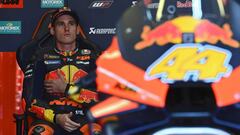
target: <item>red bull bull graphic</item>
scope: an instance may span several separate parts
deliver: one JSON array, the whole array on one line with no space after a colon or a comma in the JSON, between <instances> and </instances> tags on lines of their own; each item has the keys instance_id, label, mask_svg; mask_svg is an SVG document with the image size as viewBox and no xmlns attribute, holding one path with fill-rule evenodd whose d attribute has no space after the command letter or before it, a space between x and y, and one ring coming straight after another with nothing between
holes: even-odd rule
<instances>
[{"instance_id":1,"label":"red bull bull graphic","mask_svg":"<svg viewBox=\"0 0 240 135\"><path fill-rule=\"evenodd\" d=\"M182 32L171 22L167 22L162 25L159 26L153 30L148 26L144 26L143 29L143 33L142 31L141 37L143 40L139 42L135 45L135 49L137 50L141 50L147 47L149 47L153 45L155 43L158 45L162 46L170 42L173 43L181 43L182 39L181 41Z\"/></svg>"},{"instance_id":2,"label":"red bull bull graphic","mask_svg":"<svg viewBox=\"0 0 240 135\"><path fill-rule=\"evenodd\" d=\"M239 47L239 42L238 42L230 37L234 36L233 35L229 24L224 24L222 28L215 24L207 20L203 20L196 28L195 33L195 39L197 43L202 42L207 42L212 44L216 44L219 40L220 41L224 44L232 47L237 48Z\"/></svg>"},{"instance_id":3,"label":"red bull bull graphic","mask_svg":"<svg viewBox=\"0 0 240 135\"><path fill-rule=\"evenodd\" d=\"M232 72L232 67L229 63L232 56L231 52L225 49L209 45L202 46L201 44L187 43L189 44L180 44L176 45L171 48L161 56L147 68L145 76L145 80L150 80L158 78L161 78L162 82L167 83L173 83L180 80L189 81L189 80L196 81L201 80L205 82L214 82L218 81L223 77L227 76Z\"/></svg>"},{"instance_id":4,"label":"red bull bull graphic","mask_svg":"<svg viewBox=\"0 0 240 135\"><path fill-rule=\"evenodd\" d=\"M45 77L45 80L55 80L60 78L59 74L58 73L58 72L63 76L65 81L68 82L70 82L72 84L78 81L78 79L79 79L87 75L87 72L86 72L82 70L77 68L76 66L72 65L67 65L65 66L60 69L49 72Z\"/></svg>"},{"instance_id":5,"label":"red bull bull graphic","mask_svg":"<svg viewBox=\"0 0 240 135\"><path fill-rule=\"evenodd\" d=\"M76 71L73 75L71 82L76 82L81 78L87 75L87 72L86 72L82 70L77 70L79 71Z\"/></svg>"},{"instance_id":6,"label":"red bull bull graphic","mask_svg":"<svg viewBox=\"0 0 240 135\"><path fill-rule=\"evenodd\" d=\"M137 50L141 50L156 44L160 46L163 46L169 43L177 44L182 43L182 37L183 33L193 33L195 37L195 42L197 43L206 42L211 44L215 44L219 41L220 41L224 44L231 47L238 48L239 46L239 42L238 42L232 38L233 33L232 32L230 28L229 24L224 24L222 28L216 24L213 23L208 20L202 20L196 19L190 16L183 16L166 22L151 30L150 26L146 25L143 27L143 31L141 35L142 40L139 42L135 44L134 48Z\"/></svg>"},{"instance_id":7,"label":"red bull bull graphic","mask_svg":"<svg viewBox=\"0 0 240 135\"><path fill-rule=\"evenodd\" d=\"M83 103L91 103L89 102L93 101L97 102L98 100L98 96L96 92L93 92L89 90L83 89L82 89L79 96L78 97L78 101L82 102Z\"/></svg>"},{"instance_id":8,"label":"red bull bull graphic","mask_svg":"<svg viewBox=\"0 0 240 135\"><path fill-rule=\"evenodd\" d=\"M52 71L47 74L46 73L45 80L54 80L59 79L58 71L63 77L64 75L65 82L66 80L65 73L61 70L57 71L59 70L56 70Z\"/></svg>"}]
</instances>

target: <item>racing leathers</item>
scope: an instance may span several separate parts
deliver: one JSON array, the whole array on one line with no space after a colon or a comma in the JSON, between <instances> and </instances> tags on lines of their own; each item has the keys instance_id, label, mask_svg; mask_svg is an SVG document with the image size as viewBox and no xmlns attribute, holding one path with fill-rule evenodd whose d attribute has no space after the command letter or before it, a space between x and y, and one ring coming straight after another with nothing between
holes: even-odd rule
<instances>
[{"instance_id":1,"label":"racing leathers","mask_svg":"<svg viewBox=\"0 0 240 135\"><path fill-rule=\"evenodd\" d=\"M72 120L83 125L78 129L77 133L80 131L83 135L87 130L86 125L87 121L85 115L85 111L92 105L98 101L98 96L95 90L95 83L91 83L85 86L76 85L77 82L86 76L90 73L94 72L96 67L95 62L97 56L96 52L92 49L77 44L77 47L72 51L60 51L55 47L51 47L45 48L37 52L34 58L34 62L29 64L24 72L24 86L23 97L26 104L26 110L33 116L35 121L43 121L50 124L54 129L54 134L65 134L69 134L65 131L55 131L59 129L55 128L54 125L58 126L55 122L56 114L61 114L73 112ZM48 93L44 88L44 80L52 80L59 79L59 73L63 76L65 81L68 84L64 93L59 92L57 93ZM35 126L39 123L36 123L31 126L35 127L30 129L30 132L39 132L39 126ZM92 126L96 129L96 133L102 129L97 125ZM31 131L32 130L37 130L35 131Z\"/></svg>"}]
</instances>

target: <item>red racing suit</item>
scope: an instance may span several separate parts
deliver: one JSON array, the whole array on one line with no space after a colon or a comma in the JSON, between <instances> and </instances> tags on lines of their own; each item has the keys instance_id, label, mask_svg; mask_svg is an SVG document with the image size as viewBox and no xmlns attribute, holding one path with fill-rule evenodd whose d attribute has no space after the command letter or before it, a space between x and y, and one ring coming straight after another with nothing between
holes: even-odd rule
<instances>
[{"instance_id":1,"label":"red racing suit","mask_svg":"<svg viewBox=\"0 0 240 135\"><path fill-rule=\"evenodd\" d=\"M54 47L45 48L37 52L33 58L35 62L28 64L26 69L24 72L24 82L23 99L26 107L27 113L34 117L35 120L41 120L46 121L54 125L55 119L56 114L73 112L77 117L74 117L74 121L83 125L87 123L85 115L85 111L92 105L98 101L98 96L95 90L95 83L91 83L90 85L86 86L76 86L75 84L82 78L88 75L89 72L93 72L96 68L95 61L97 57L97 53L92 49L85 47L80 44L74 50L69 52L65 52L61 51ZM64 76L64 80L68 83L65 93L47 93L44 87L44 80L50 80L59 79L59 75L56 73L59 72Z\"/></svg>"}]
</instances>

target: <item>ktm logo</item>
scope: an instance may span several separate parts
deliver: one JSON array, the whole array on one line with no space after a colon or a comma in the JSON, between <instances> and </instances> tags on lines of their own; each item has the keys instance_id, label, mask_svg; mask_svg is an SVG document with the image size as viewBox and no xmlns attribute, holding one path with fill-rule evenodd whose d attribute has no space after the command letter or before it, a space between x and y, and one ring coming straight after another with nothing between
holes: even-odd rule
<instances>
[{"instance_id":1,"label":"ktm logo","mask_svg":"<svg viewBox=\"0 0 240 135\"><path fill-rule=\"evenodd\" d=\"M23 0L0 0L0 8L23 8Z\"/></svg>"},{"instance_id":2,"label":"ktm logo","mask_svg":"<svg viewBox=\"0 0 240 135\"><path fill-rule=\"evenodd\" d=\"M113 1L109 0L107 1L93 1L89 7L90 8L108 8L112 5Z\"/></svg>"}]
</instances>

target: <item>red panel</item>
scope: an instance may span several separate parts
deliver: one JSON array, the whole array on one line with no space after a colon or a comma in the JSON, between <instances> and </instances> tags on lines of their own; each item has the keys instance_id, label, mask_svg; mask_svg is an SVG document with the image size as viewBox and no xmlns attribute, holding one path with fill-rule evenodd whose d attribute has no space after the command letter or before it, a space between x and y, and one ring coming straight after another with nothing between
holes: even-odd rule
<instances>
[{"instance_id":1,"label":"red panel","mask_svg":"<svg viewBox=\"0 0 240 135\"><path fill-rule=\"evenodd\" d=\"M14 135L15 133L15 125L14 121L13 114L15 110L16 98L15 100L16 92L15 94L16 88L16 64L15 53L13 52L0 52L0 135Z\"/></svg>"},{"instance_id":2,"label":"red panel","mask_svg":"<svg viewBox=\"0 0 240 135\"><path fill-rule=\"evenodd\" d=\"M232 73L228 78L222 78L219 82L211 84L216 98L217 104L220 107L231 105L240 102L240 78L239 80L240 72L240 66L236 68L235 68Z\"/></svg>"},{"instance_id":3,"label":"red panel","mask_svg":"<svg viewBox=\"0 0 240 135\"><path fill-rule=\"evenodd\" d=\"M0 3L0 8L23 8L23 0L19 0L18 4L15 3L11 4L11 0L8 4L7 1L4 5L2 0L2 3ZM15 2L14 0L13 2Z\"/></svg>"}]
</instances>

